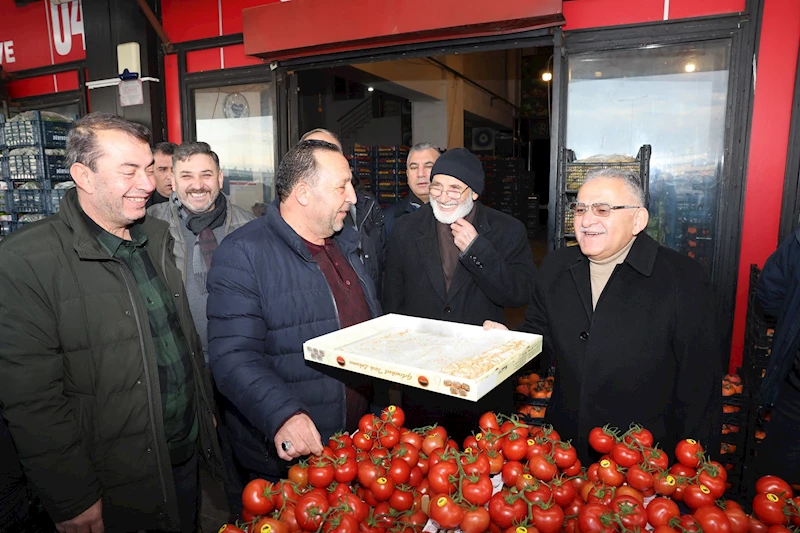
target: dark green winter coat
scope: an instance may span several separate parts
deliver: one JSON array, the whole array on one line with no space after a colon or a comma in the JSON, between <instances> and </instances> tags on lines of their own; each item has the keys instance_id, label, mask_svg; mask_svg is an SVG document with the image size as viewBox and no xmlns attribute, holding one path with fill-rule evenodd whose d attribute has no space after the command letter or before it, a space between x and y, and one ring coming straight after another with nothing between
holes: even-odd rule
<instances>
[{"instance_id":1,"label":"dark green winter coat","mask_svg":"<svg viewBox=\"0 0 800 533\"><path fill-rule=\"evenodd\" d=\"M75 517L102 497L106 531L135 531L143 529L175 529L178 521L174 484L164 430L156 356L148 324L147 311L130 270L103 250L80 212L75 189L66 194L58 214L26 227L0 242L0 402L26 474L56 523ZM149 217L140 222L147 237L146 251L169 291L174 295L179 320L193 356L195 387L200 425L200 454L214 473L222 472L218 443L211 413L210 387L202 371L202 352L182 286L182 279L171 254L173 244L166 222Z\"/></svg>"}]
</instances>

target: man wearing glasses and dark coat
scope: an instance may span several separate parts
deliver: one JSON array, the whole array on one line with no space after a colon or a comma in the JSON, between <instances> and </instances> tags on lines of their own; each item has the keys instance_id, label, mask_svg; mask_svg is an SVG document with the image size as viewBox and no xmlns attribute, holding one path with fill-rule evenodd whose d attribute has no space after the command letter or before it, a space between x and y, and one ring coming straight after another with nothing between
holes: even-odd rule
<instances>
[{"instance_id":1,"label":"man wearing glasses and dark coat","mask_svg":"<svg viewBox=\"0 0 800 533\"><path fill-rule=\"evenodd\" d=\"M563 440L572 440L584 465L590 458L588 435L594 427L608 424L626 431L635 422L650 430L662 449L671 454L680 439L695 438L712 454L718 453L721 422L721 336L715 313L712 285L702 266L694 260L662 246L645 233L649 217L643 190L638 175L617 169L604 169L588 176L571 208L575 216L574 228L578 245L551 252L542 262L522 330L543 335L545 341L540 359L545 368L554 360L556 369L554 391L546 412L546 421L554 425ZM488 322L486 328L503 328L498 323Z\"/></svg>"},{"instance_id":2,"label":"man wearing glasses and dark coat","mask_svg":"<svg viewBox=\"0 0 800 533\"><path fill-rule=\"evenodd\" d=\"M535 274L535 265L524 225L510 216L485 206L477 201L484 188L484 173L480 160L465 148L450 149L437 159L431 171L430 202L396 221L396 227L390 238L384 282L384 312L476 325L481 325L486 318L499 322L504 321L504 307L522 307L530 302ZM507 413L514 412L510 379L476 404L416 389L404 389L404 404L408 426L424 425L431 420L443 420L452 437L462 438L477 429L477 419L487 409Z\"/></svg>"}]
</instances>

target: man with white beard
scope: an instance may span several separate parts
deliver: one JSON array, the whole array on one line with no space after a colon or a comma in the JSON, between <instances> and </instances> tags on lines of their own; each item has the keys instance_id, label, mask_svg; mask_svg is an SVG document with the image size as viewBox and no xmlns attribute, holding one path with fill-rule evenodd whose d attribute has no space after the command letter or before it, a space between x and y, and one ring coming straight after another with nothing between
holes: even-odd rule
<instances>
[{"instance_id":1,"label":"man with white beard","mask_svg":"<svg viewBox=\"0 0 800 533\"><path fill-rule=\"evenodd\" d=\"M483 205L478 200L484 186L484 174L480 159L463 147L447 151L437 160L431 172L430 203L397 220L397 229L390 238L384 282L384 311L480 326L487 319L504 322L504 307L520 307L529 304L536 270L524 225L512 217ZM509 413L514 408L510 382L498 387L477 404L454 400L416 389L405 389L403 404L412 428L415 420L448 419L447 429L459 439L477 428L477 419L486 409Z\"/></svg>"}]
</instances>

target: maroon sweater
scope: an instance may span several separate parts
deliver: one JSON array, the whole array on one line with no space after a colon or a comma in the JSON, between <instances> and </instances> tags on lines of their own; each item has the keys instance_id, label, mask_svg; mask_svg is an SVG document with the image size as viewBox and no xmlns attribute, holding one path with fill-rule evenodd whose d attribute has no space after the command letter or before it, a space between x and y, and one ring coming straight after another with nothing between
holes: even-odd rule
<instances>
[{"instance_id":1,"label":"maroon sweater","mask_svg":"<svg viewBox=\"0 0 800 533\"><path fill-rule=\"evenodd\" d=\"M360 281L356 273L335 243L332 238L326 238L324 245L317 245L303 239L307 248L318 265L330 287L336 306L341 328L345 328L368 320L372 318ZM362 382L353 374L353 382L345 383L346 389L346 430L351 432L355 430L362 415L368 411L371 392L371 384Z\"/></svg>"}]
</instances>

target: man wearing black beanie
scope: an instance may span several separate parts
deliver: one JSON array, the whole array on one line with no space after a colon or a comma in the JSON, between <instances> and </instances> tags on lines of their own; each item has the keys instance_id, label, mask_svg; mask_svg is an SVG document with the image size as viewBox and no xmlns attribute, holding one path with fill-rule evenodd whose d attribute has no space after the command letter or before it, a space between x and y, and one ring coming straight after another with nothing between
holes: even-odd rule
<instances>
[{"instance_id":1,"label":"man wearing black beanie","mask_svg":"<svg viewBox=\"0 0 800 533\"><path fill-rule=\"evenodd\" d=\"M480 326L487 319L504 322L504 307L522 307L530 302L535 272L535 267L524 224L512 217L483 205L478 200L484 186L484 173L480 159L463 147L449 150L439 157L431 171L430 202L417 211L397 220L397 229L390 239L384 285L384 311ZM479 415L488 410L510 413L514 410L511 383L503 383L477 403L453 399L417 389L405 388L403 402L409 427L434 419L446 420L446 427L455 438L462 439L477 428Z\"/></svg>"}]
</instances>

